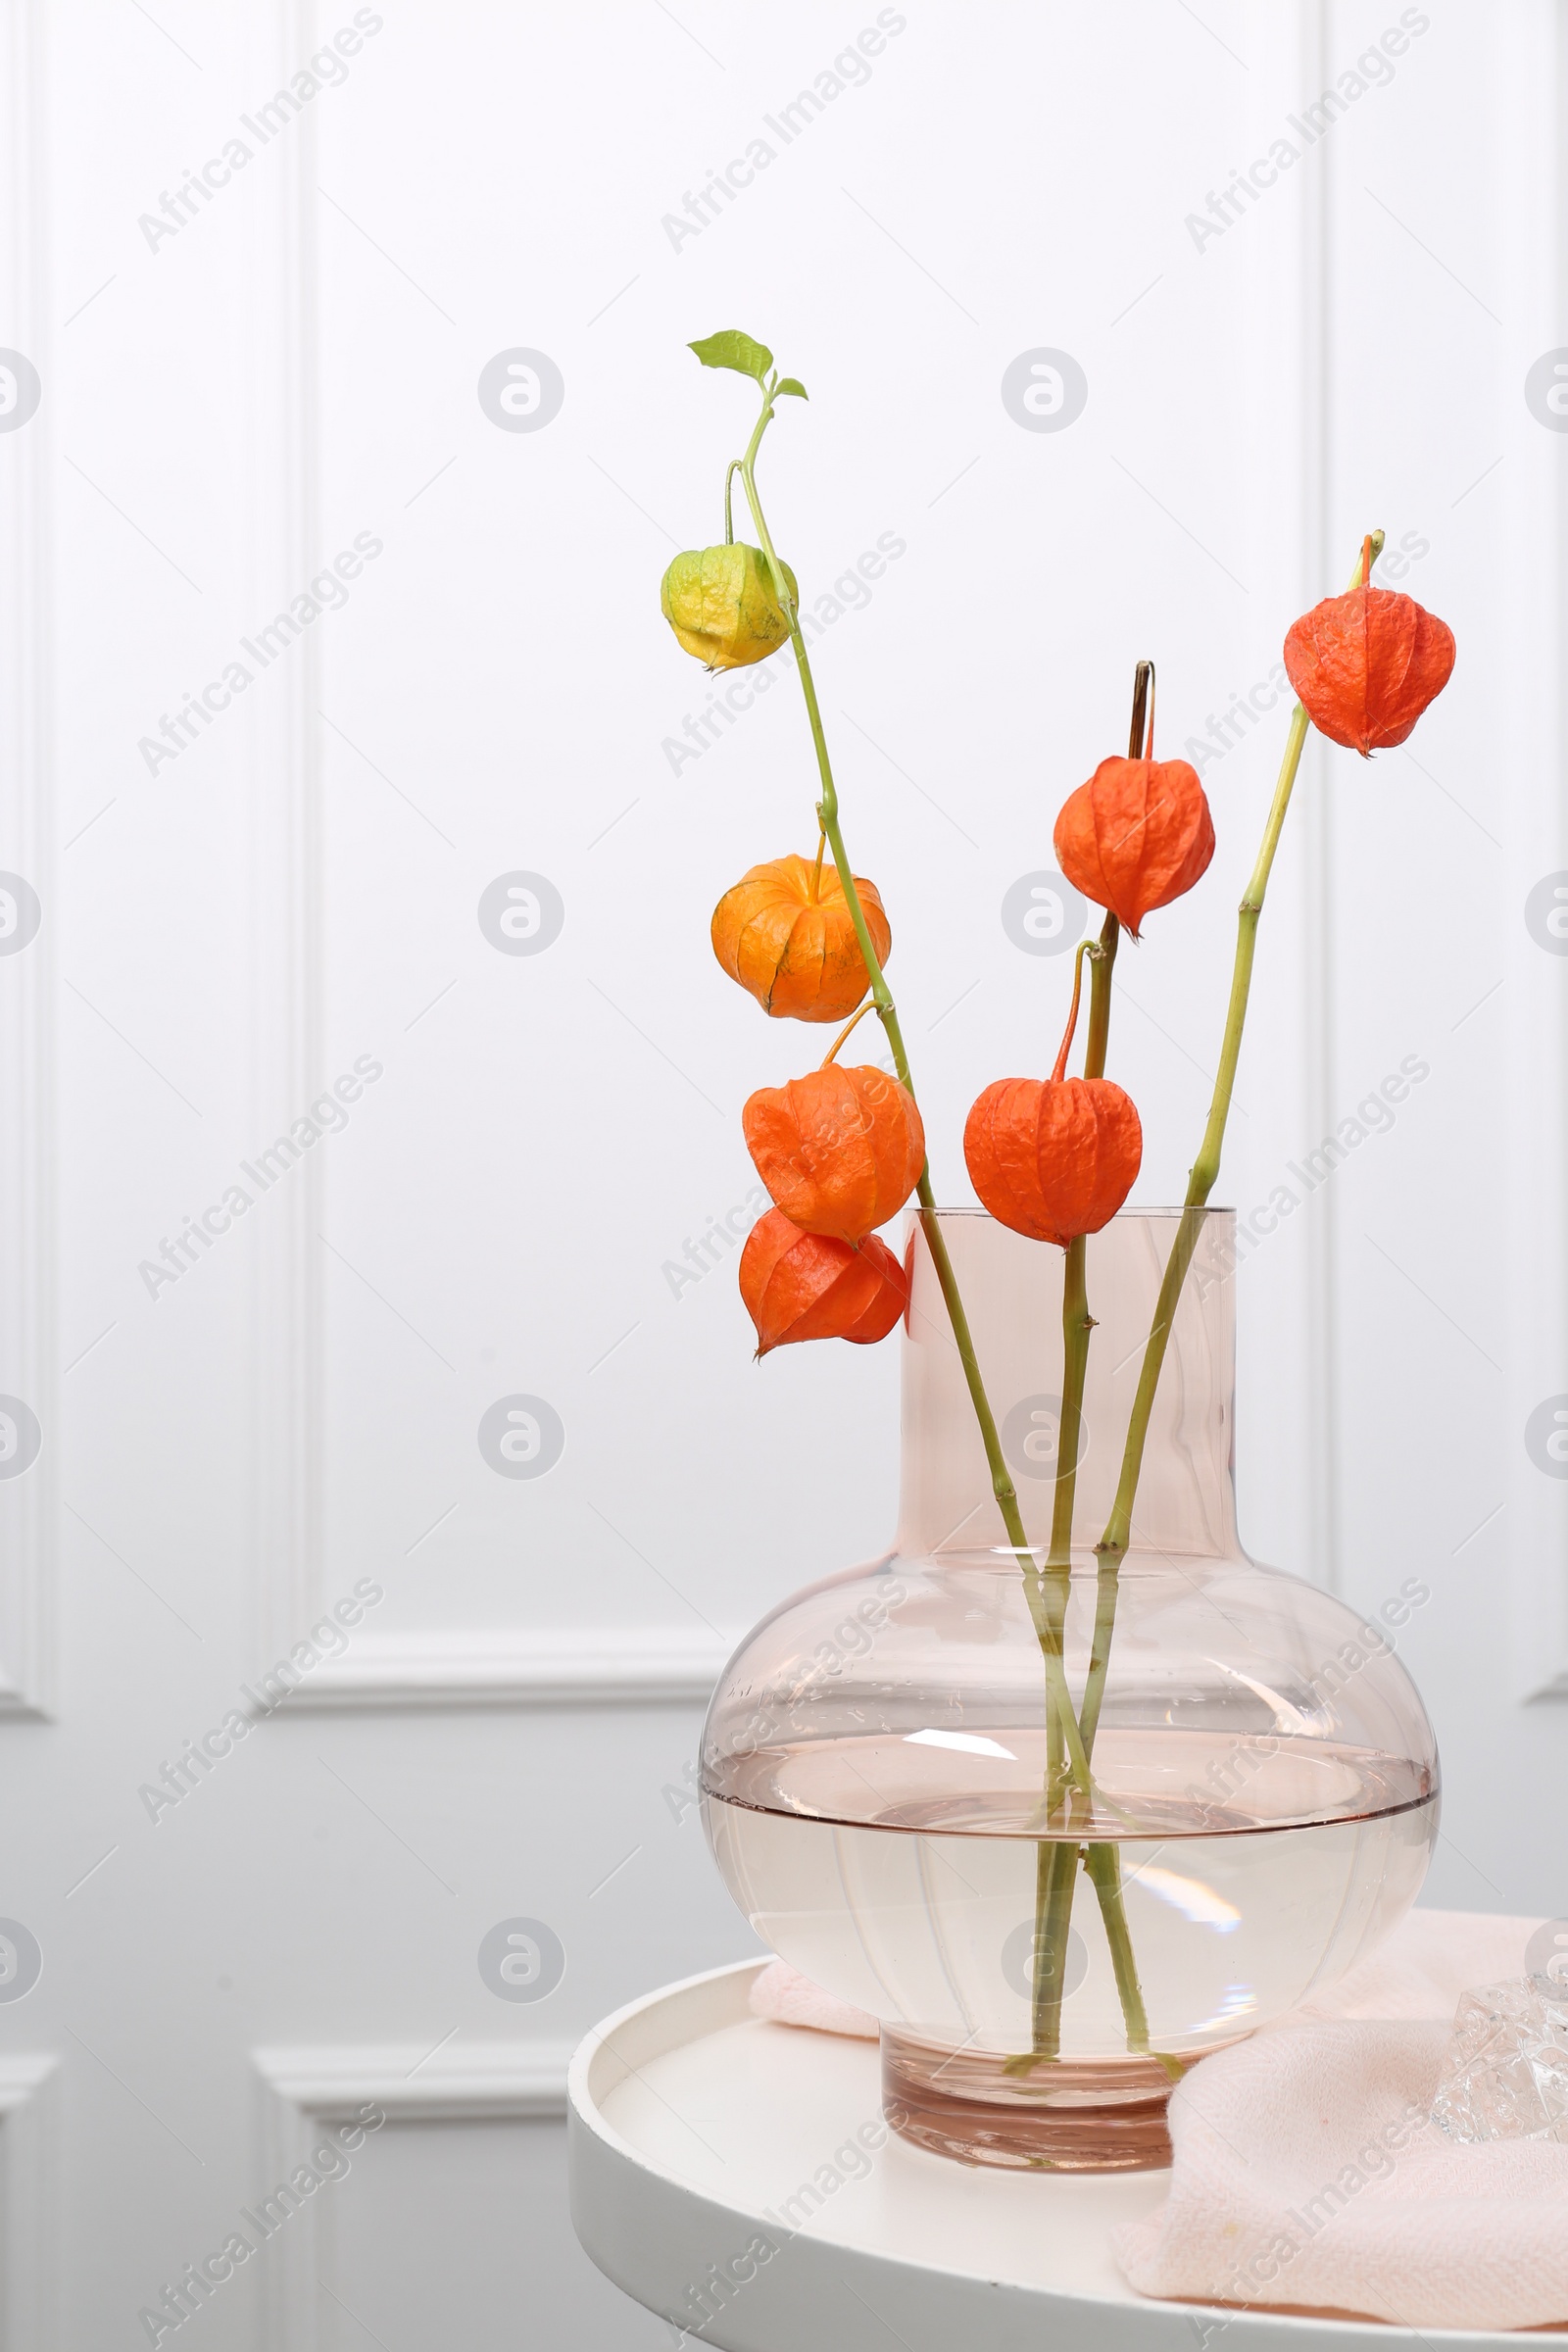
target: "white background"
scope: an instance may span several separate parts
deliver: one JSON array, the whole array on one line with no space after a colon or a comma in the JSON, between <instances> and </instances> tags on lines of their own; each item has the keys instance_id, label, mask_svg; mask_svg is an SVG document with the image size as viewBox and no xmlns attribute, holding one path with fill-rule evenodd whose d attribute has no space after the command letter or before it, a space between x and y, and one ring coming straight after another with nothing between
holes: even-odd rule
<instances>
[{"instance_id":1,"label":"white background","mask_svg":"<svg viewBox=\"0 0 1568 2352\"><path fill-rule=\"evenodd\" d=\"M941 1198L963 1198L960 1120L980 1085L1052 1056L1069 963L1020 955L999 921L1007 886L1046 865L1058 802L1124 739L1133 662L1158 661L1158 749L1173 756L1274 667L1288 621L1347 579L1364 529L1420 552L1399 581L1455 628L1459 667L1404 756L1310 749L1275 878L1221 1196L1250 1211L1407 1055L1432 1074L1240 1276L1242 1524L1252 1549L1372 1607L1412 1574L1433 1587L1404 1642L1445 1749L1447 1815L1428 1899L1470 1908L1568 1910L1560 1825L1568 1657L1562 1489L1525 1453L1526 1415L1563 1389L1563 962L1525 930L1527 892L1565 864L1558 687L1562 440L1526 409L1525 372L1563 340L1560 22L1546 0L1404 11L1426 27L1250 210L1200 245L1186 221L1401 18L1386 5L909 6L870 71L787 145L764 127L878 13L602 0L564 10L388 0L347 73L266 144L239 127L354 12L188 0L9 0L1 338L41 371L38 414L0 441L5 578L0 860L41 896L38 937L0 963L0 1388L38 1413L43 1450L0 1494L4 1916L38 1937L42 1981L0 2016L7 2348L144 2343L137 2313L272 2185L317 2118L381 2097L390 2124L192 2327L209 2346L651 2345L665 2332L591 2274L568 2236L558 2154L564 2051L631 1994L750 1949L680 1793L708 1686L733 1636L788 1590L878 1548L893 1517L896 1350L798 1349L755 1369L730 1263L672 1289L687 1244L751 1191L738 1106L812 1050L721 978L707 942L711 905L751 862L814 846L808 736L789 676L678 776L663 749L709 692L657 614L668 557L720 536L722 469L751 425L749 387L697 368L688 339L739 324L809 387L770 430L761 472L774 531L810 603L885 533L906 550L815 655L854 860L880 887ZM1112 1065L1145 1116L1144 1201L1178 1199L1207 1105L1235 920L1285 733L1283 708L1204 770L1220 845L1207 880L1121 958ZM156 1823L137 1790L363 1577L385 1590L345 1653ZM139 1267L361 1055L384 1071L335 1132L156 1298ZM196 742L149 774L140 741L362 532L383 552ZM504 2004L478 1975L481 1936L516 1915L552 1925L567 1969L547 2002ZM481 1413L522 1392L561 1414L564 1455L538 1481L497 1477L475 1443ZM516 868L549 876L566 918L546 954L499 955L477 925L480 892ZM1074 356L1090 398L1066 431L1022 431L999 396L1004 368L1039 346ZM477 400L479 370L514 346L549 354L566 397L541 431L500 431ZM775 158L701 233L673 241L662 220L759 135ZM172 237L137 222L239 130L252 159Z\"/></svg>"}]
</instances>

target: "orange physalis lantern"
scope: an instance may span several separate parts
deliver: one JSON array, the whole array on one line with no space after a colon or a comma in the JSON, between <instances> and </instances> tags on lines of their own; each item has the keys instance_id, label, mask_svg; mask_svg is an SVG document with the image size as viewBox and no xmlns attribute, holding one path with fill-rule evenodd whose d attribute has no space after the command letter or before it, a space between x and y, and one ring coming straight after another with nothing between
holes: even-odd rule
<instances>
[{"instance_id":1,"label":"orange physalis lantern","mask_svg":"<svg viewBox=\"0 0 1568 2352\"><path fill-rule=\"evenodd\" d=\"M900 1082L875 1066L840 1067L830 1056L821 1068L775 1089L761 1088L749 1099L743 1112L743 1129L750 1153L776 1205L803 1231L856 1245L899 1212L917 1182L925 1161L924 1128L914 1099Z\"/></svg>"},{"instance_id":2,"label":"orange physalis lantern","mask_svg":"<svg viewBox=\"0 0 1568 2352\"><path fill-rule=\"evenodd\" d=\"M841 1021L861 1002L870 981L837 872L831 864L792 856L755 866L719 901L711 921L712 948L723 968L758 1000L768 1014L818 1022ZM892 933L875 887L858 876L855 881L879 963L887 962Z\"/></svg>"},{"instance_id":3,"label":"orange physalis lantern","mask_svg":"<svg viewBox=\"0 0 1568 2352\"><path fill-rule=\"evenodd\" d=\"M1446 685L1455 663L1455 639L1446 625L1408 596L1369 585L1371 542L1364 545L1361 584L1342 595L1324 600L1294 624L1285 639L1284 660L1289 678L1312 723L1331 740L1368 757L1373 750L1395 747L1407 739L1423 711Z\"/></svg>"},{"instance_id":4,"label":"orange physalis lantern","mask_svg":"<svg viewBox=\"0 0 1568 2352\"><path fill-rule=\"evenodd\" d=\"M1070 1080L1063 1075L1077 1020L1084 950L1080 948L1066 1030L1050 1080L1004 1079L986 1088L971 1107L963 1136L968 1172L983 1205L997 1221L1028 1237L1061 1246L1101 1230L1121 1206L1140 1169L1142 1129L1135 1105L1122 1089L1102 1077Z\"/></svg>"},{"instance_id":5,"label":"orange physalis lantern","mask_svg":"<svg viewBox=\"0 0 1568 2352\"><path fill-rule=\"evenodd\" d=\"M1196 770L1187 761L1112 757L1101 761L1092 778L1069 796L1058 816L1053 840L1062 874L1088 897L1112 912L1136 940L1145 915L1183 895L1203 875L1213 855L1214 835L1207 801Z\"/></svg>"},{"instance_id":6,"label":"orange physalis lantern","mask_svg":"<svg viewBox=\"0 0 1568 2352\"><path fill-rule=\"evenodd\" d=\"M873 1234L857 1249L840 1240L805 1233L776 1207L760 1218L743 1249L738 1272L742 1297L759 1334L758 1357L779 1346L811 1340L837 1338L867 1345L885 1338L904 1313L908 1296L905 1271L898 1258Z\"/></svg>"},{"instance_id":7,"label":"orange physalis lantern","mask_svg":"<svg viewBox=\"0 0 1568 2352\"><path fill-rule=\"evenodd\" d=\"M1142 1132L1136 1107L1123 1090L1108 1080L1004 1079L985 1089L972 1106L964 1129L964 1157L978 1197L992 1216L1014 1231L1063 1247L1071 1240L1100 1231L1123 1204L1141 1165Z\"/></svg>"}]
</instances>

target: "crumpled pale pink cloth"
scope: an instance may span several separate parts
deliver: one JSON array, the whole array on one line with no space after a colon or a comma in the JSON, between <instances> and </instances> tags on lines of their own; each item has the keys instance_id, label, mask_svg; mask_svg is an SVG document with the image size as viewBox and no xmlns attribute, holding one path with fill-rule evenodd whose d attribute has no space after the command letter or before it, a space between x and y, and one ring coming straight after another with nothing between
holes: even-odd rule
<instances>
[{"instance_id":1,"label":"crumpled pale pink cloth","mask_svg":"<svg viewBox=\"0 0 1568 2352\"><path fill-rule=\"evenodd\" d=\"M1516 2329L1568 2322L1568 2146L1524 2140L1459 2146L1427 2121L1459 1993L1522 1975L1536 1920L1418 1909L1332 1991L1195 2068L1174 2090L1169 2111L1174 2154L1168 2198L1154 2213L1116 2231L1113 2248L1128 2279L1144 2295L1236 2306L1329 2310L1411 2328ZM876 2022L776 1961L753 1984L752 2004L760 2015L826 2031L874 2035Z\"/></svg>"},{"instance_id":2,"label":"crumpled pale pink cloth","mask_svg":"<svg viewBox=\"0 0 1568 2352\"><path fill-rule=\"evenodd\" d=\"M879 2024L873 2016L822 1988L782 1960L773 1959L753 1982L748 1999L754 2013L772 2022L870 2039L879 2038Z\"/></svg>"},{"instance_id":3,"label":"crumpled pale pink cloth","mask_svg":"<svg viewBox=\"0 0 1568 2352\"><path fill-rule=\"evenodd\" d=\"M1143 2294L1224 2303L1334 2310L1416 2328L1518 2329L1568 2322L1568 2146L1529 2140L1457 2145L1427 2121L1460 1992L1521 1976L1537 1920L1415 1910L1374 1955L1325 1995L1248 2040L1207 2058L1177 2085L1169 2109L1174 2161L1165 2205L1114 2234L1114 2251L1130 2282Z\"/></svg>"}]
</instances>

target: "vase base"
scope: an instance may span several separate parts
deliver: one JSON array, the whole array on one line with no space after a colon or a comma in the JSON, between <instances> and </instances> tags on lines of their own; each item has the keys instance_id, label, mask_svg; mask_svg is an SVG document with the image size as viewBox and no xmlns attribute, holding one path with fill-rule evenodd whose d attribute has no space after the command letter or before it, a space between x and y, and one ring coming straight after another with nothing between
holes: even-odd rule
<instances>
[{"instance_id":1,"label":"vase base","mask_svg":"<svg viewBox=\"0 0 1568 2352\"><path fill-rule=\"evenodd\" d=\"M881 2035L883 2113L892 2130L917 2146L966 2164L1040 2171L1097 2173L1156 2170L1172 2162L1166 2111L1173 2082L1163 2068L1150 2058L1045 2062L1026 2072L1007 2074L1005 2056L921 2038L884 2025Z\"/></svg>"}]
</instances>

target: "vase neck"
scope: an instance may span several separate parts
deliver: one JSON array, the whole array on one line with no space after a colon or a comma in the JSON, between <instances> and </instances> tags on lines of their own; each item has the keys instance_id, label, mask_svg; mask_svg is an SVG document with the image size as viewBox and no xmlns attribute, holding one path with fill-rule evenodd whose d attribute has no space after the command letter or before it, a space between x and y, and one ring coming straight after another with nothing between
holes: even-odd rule
<instances>
[{"instance_id":1,"label":"vase neck","mask_svg":"<svg viewBox=\"0 0 1568 2352\"><path fill-rule=\"evenodd\" d=\"M1209 1211L1178 1305L1151 1421L1133 1520L1132 1549L1228 1556L1237 1550L1233 1482L1234 1370L1233 1214ZM1049 1543L1056 1478L1062 1398L1064 1251L1016 1235L980 1211L942 1211L938 1214L1030 1544ZM1008 1544L965 1378L924 1231L913 1221L910 1304L903 1346L903 1433L899 1551L905 1555L985 1550ZM1162 1276L1178 1229L1179 1212L1123 1212L1087 1243L1087 1302L1094 1324L1088 1357L1073 1530L1075 1547L1092 1547L1103 1530L1117 1484L1130 1414Z\"/></svg>"}]
</instances>

